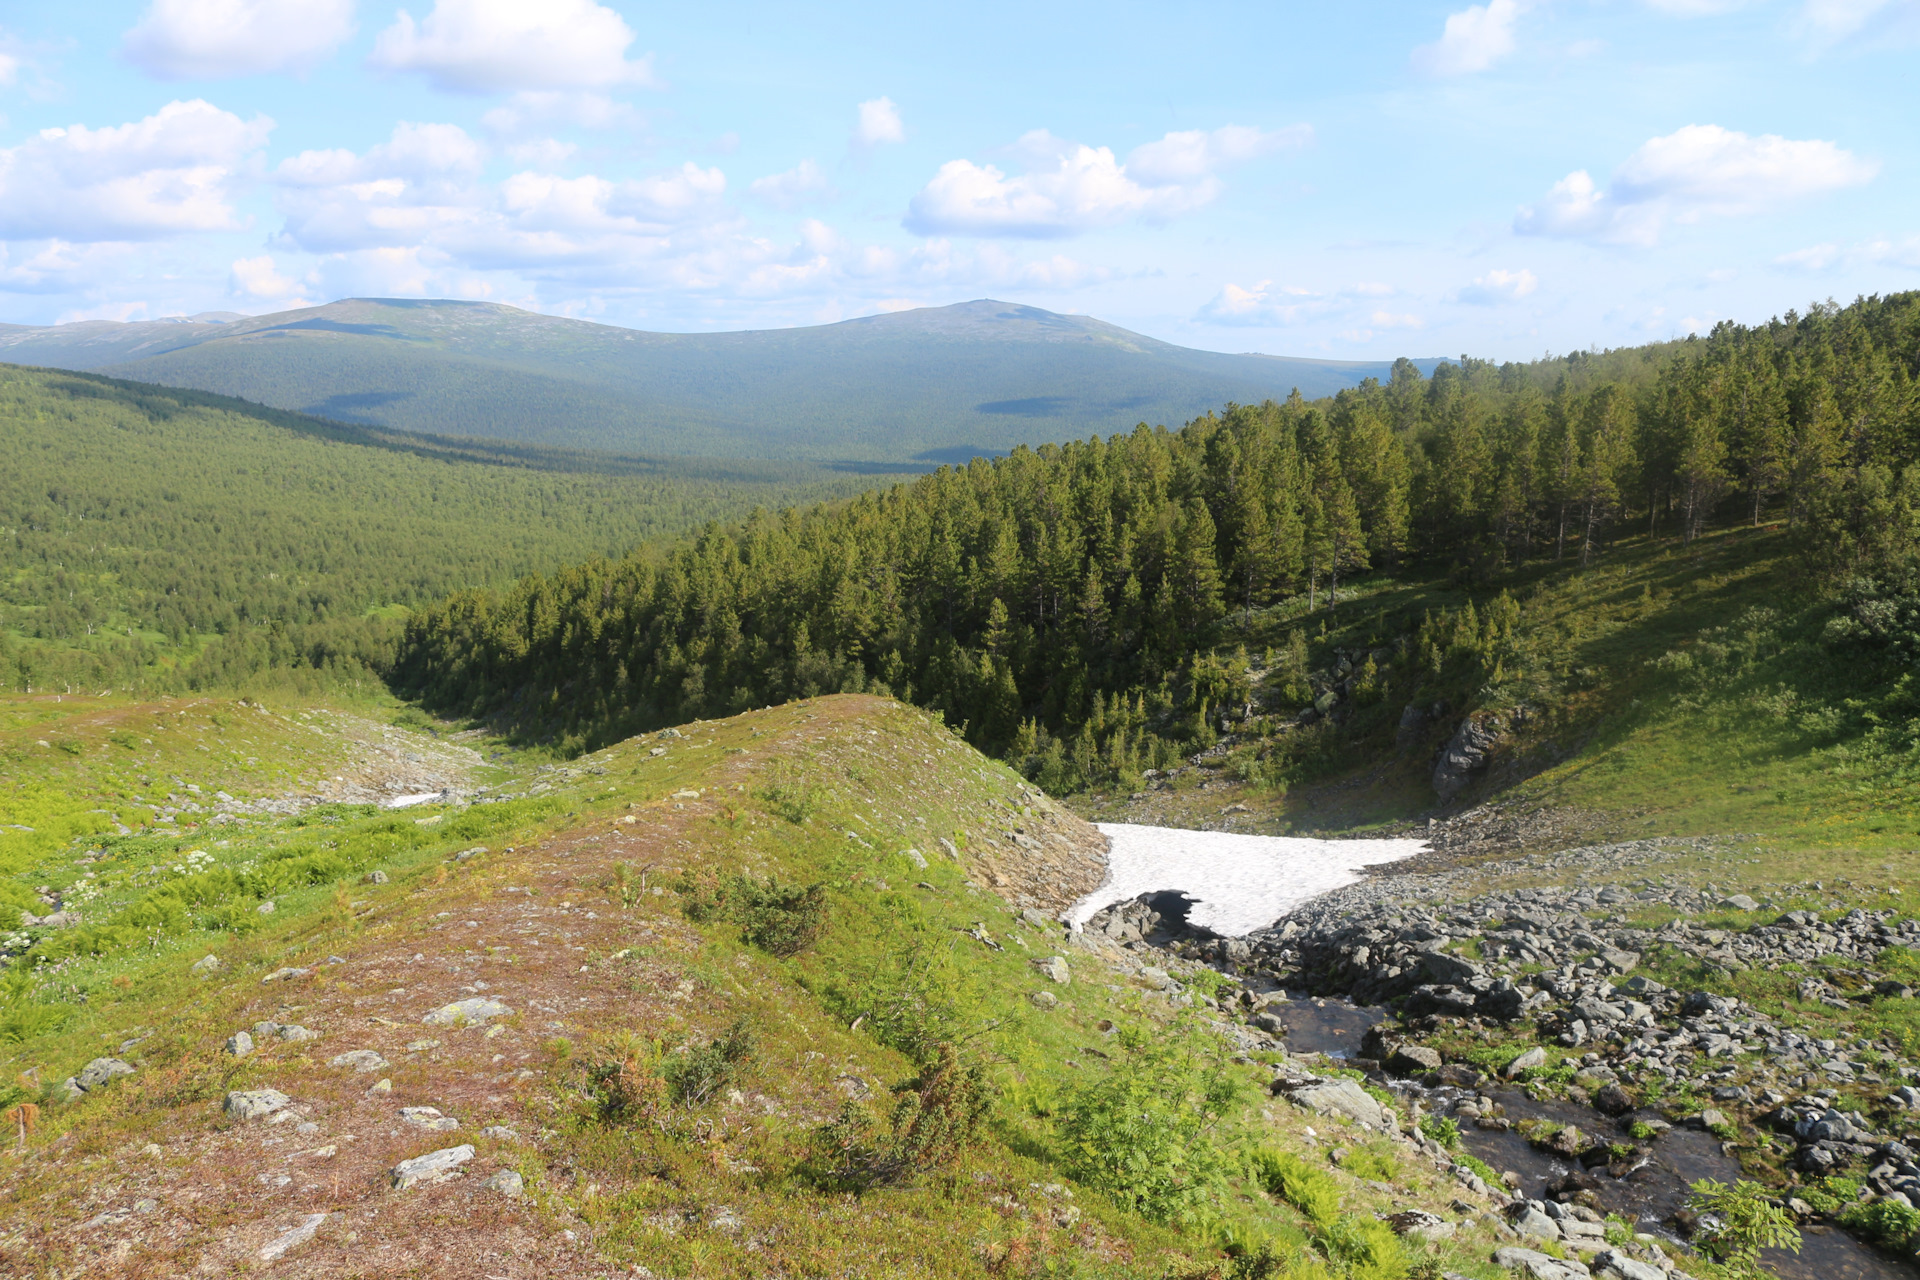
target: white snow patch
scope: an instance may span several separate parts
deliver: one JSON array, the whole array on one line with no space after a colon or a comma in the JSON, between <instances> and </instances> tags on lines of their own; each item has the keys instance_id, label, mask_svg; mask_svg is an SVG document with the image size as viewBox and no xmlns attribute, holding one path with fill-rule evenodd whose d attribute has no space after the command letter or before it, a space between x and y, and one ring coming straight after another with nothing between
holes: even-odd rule
<instances>
[{"instance_id":1,"label":"white snow patch","mask_svg":"<svg viewBox=\"0 0 1920 1280\"><path fill-rule=\"evenodd\" d=\"M1323 839L1262 836L1124 824L1096 824L1109 840L1108 877L1101 887L1074 905L1068 921L1076 931L1102 908L1147 893L1177 889L1196 901L1188 921L1223 936L1240 936L1265 927L1301 903L1360 879L1353 869L1409 858L1429 848L1424 841L1412 839Z\"/></svg>"},{"instance_id":2,"label":"white snow patch","mask_svg":"<svg viewBox=\"0 0 1920 1280\"><path fill-rule=\"evenodd\" d=\"M444 797L442 792L434 792L396 796L381 802L381 807L387 809L396 809L407 808L440 800Z\"/></svg>"}]
</instances>

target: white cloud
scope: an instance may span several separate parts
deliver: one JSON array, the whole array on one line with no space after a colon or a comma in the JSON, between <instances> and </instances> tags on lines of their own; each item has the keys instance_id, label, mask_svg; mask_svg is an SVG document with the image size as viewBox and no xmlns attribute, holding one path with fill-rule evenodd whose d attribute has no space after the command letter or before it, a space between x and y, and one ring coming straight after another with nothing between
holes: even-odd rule
<instances>
[{"instance_id":1,"label":"white cloud","mask_svg":"<svg viewBox=\"0 0 1920 1280\"><path fill-rule=\"evenodd\" d=\"M1904 41L1920 35L1920 3L1915 0L1805 0L1797 24L1802 31L1820 44L1833 44L1845 41Z\"/></svg>"},{"instance_id":2,"label":"white cloud","mask_svg":"<svg viewBox=\"0 0 1920 1280\"><path fill-rule=\"evenodd\" d=\"M812 159L806 159L793 169L757 179L749 185L749 192L756 198L780 208L793 208L812 197L827 192L829 185L826 176Z\"/></svg>"},{"instance_id":3,"label":"white cloud","mask_svg":"<svg viewBox=\"0 0 1920 1280\"><path fill-rule=\"evenodd\" d=\"M1195 130L1171 132L1161 139L1138 147L1129 156L1125 166L1129 175L1146 184L1167 184L1202 180L1219 169L1282 150L1303 146L1311 142L1314 130L1303 124L1269 132L1250 127L1229 125L1212 131Z\"/></svg>"},{"instance_id":4,"label":"white cloud","mask_svg":"<svg viewBox=\"0 0 1920 1280\"><path fill-rule=\"evenodd\" d=\"M124 279L125 260L133 246L119 242L76 244L53 238L38 246L21 261L14 262L8 245L0 242L0 291L28 294L69 293Z\"/></svg>"},{"instance_id":5,"label":"white cloud","mask_svg":"<svg viewBox=\"0 0 1920 1280\"><path fill-rule=\"evenodd\" d=\"M1673 16L1684 17L1715 16L1732 12L1744 7L1748 0L1643 0L1647 7Z\"/></svg>"},{"instance_id":6,"label":"white cloud","mask_svg":"<svg viewBox=\"0 0 1920 1280\"><path fill-rule=\"evenodd\" d=\"M405 9L378 38L369 62L383 70L423 72L438 89L483 93L519 90L569 90L655 84L649 56L630 61L625 56L636 35L617 12L588 0L436 0L432 11L418 24Z\"/></svg>"},{"instance_id":7,"label":"white cloud","mask_svg":"<svg viewBox=\"0 0 1920 1280\"><path fill-rule=\"evenodd\" d=\"M1773 260L1775 265L1798 270L1817 272L1825 270L1841 258L1841 248L1835 243L1823 243L1780 255Z\"/></svg>"},{"instance_id":8,"label":"white cloud","mask_svg":"<svg viewBox=\"0 0 1920 1280\"><path fill-rule=\"evenodd\" d=\"M0 151L0 239L33 239L56 236L74 242L144 239L181 232L237 229L241 224L233 207L233 188L248 156L262 146L274 123L263 116L247 122L202 100L172 102L142 121L95 130L82 125L47 129L15 147Z\"/></svg>"},{"instance_id":9,"label":"white cloud","mask_svg":"<svg viewBox=\"0 0 1920 1280\"><path fill-rule=\"evenodd\" d=\"M489 110L482 118L482 125L493 134L507 136L522 135L532 130L563 126L591 130L638 129L645 123L642 115L629 104L615 100L603 93L592 91L527 90L514 94L507 104Z\"/></svg>"},{"instance_id":10,"label":"white cloud","mask_svg":"<svg viewBox=\"0 0 1920 1280\"><path fill-rule=\"evenodd\" d=\"M1666 222L1691 223L1710 217L1749 214L1798 198L1861 184L1872 179L1879 167L1825 140L1789 140L1773 134L1754 137L1713 125L1691 125L1643 144L1614 172L1611 185L1603 191L1586 170L1577 170L1554 185L1540 204L1522 208L1514 221L1515 232L1641 245L1656 243Z\"/></svg>"},{"instance_id":11,"label":"white cloud","mask_svg":"<svg viewBox=\"0 0 1920 1280\"><path fill-rule=\"evenodd\" d=\"M1457 76L1485 71L1514 50L1516 43L1513 27L1525 6L1518 0L1489 0L1485 5L1475 5L1447 16L1441 37L1437 42L1417 48L1412 56L1415 67L1429 74L1439 76Z\"/></svg>"},{"instance_id":12,"label":"white cloud","mask_svg":"<svg viewBox=\"0 0 1920 1280\"><path fill-rule=\"evenodd\" d=\"M505 149L507 155L518 164L547 169L557 168L573 156L578 150L578 145L551 138L544 138L531 141L510 144Z\"/></svg>"},{"instance_id":13,"label":"white cloud","mask_svg":"<svg viewBox=\"0 0 1920 1280\"><path fill-rule=\"evenodd\" d=\"M1882 237L1843 246L1829 241L1780 255L1773 260L1773 265L1787 270L1815 273L1841 266L1857 269L1891 266L1920 269L1920 235L1912 235L1898 241Z\"/></svg>"},{"instance_id":14,"label":"white cloud","mask_svg":"<svg viewBox=\"0 0 1920 1280\"><path fill-rule=\"evenodd\" d=\"M355 0L154 0L149 10L123 40L122 51L128 59L155 76L171 79L209 79L306 69L329 55L353 33Z\"/></svg>"},{"instance_id":15,"label":"white cloud","mask_svg":"<svg viewBox=\"0 0 1920 1280\"><path fill-rule=\"evenodd\" d=\"M947 162L911 201L904 225L915 233L1046 238L1066 236L1133 218L1162 221L1212 202L1222 188L1214 170L1308 140L1312 133L1302 125L1272 133L1234 125L1212 131L1176 132L1135 149L1123 165L1110 149L1065 142L1040 129L1023 136L1013 149L1027 160L1027 172L1011 177L996 166L962 159Z\"/></svg>"},{"instance_id":16,"label":"white cloud","mask_svg":"<svg viewBox=\"0 0 1920 1280\"><path fill-rule=\"evenodd\" d=\"M1519 300L1535 292L1539 282L1532 271L1524 268L1514 271L1494 268L1454 294L1456 301L1477 305L1495 305Z\"/></svg>"},{"instance_id":17,"label":"white cloud","mask_svg":"<svg viewBox=\"0 0 1920 1280\"><path fill-rule=\"evenodd\" d=\"M11 87L16 81L21 64L20 58L0 51L0 87Z\"/></svg>"},{"instance_id":18,"label":"white cloud","mask_svg":"<svg viewBox=\"0 0 1920 1280\"><path fill-rule=\"evenodd\" d=\"M238 297L281 303L287 306L308 306L299 282L280 274L271 255L262 255L257 257L237 259L230 265L229 292Z\"/></svg>"},{"instance_id":19,"label":"white cloud","mask_svg":"<svg viewBox=\"0 0 1920 1280\"><path fill-rule=\"evenodd\" d=\"M1378 282L1365 282L1327 292L1295 285L1277 286L1269 279L1244 287L1229 282L1196 312L1195 319L1204 323L1233 327L1282 328L1308 324L1327 325L1343 322L1361 322L1382 328L1423 326L1418 316L1381 309L1375 300L1394 295L1393 287Z\"/></svg>"},{"instance_id":20,"label":"white cloud","mask_svg":"<svg viewBox=\"0 0 1920 1280\"><path fill-rule=\"evenodd\" d=\"M870 147L885 143L900 143L905 141L904 125L897 107L890 98L884 96L859 103L857 111L857 120L853 135L856 145Z\"/></svg>"}]
</instances>

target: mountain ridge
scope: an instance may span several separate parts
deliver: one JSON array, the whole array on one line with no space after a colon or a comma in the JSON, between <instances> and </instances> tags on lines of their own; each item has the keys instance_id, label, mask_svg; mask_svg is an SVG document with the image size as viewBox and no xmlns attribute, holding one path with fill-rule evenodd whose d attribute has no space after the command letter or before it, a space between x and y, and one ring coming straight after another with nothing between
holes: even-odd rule
<instances>
[{"instance_id":1,"label":"mountain ridge","mask_svg":"<svg viewBox=\"0 0 1920 1280\"><path fill-rule=\"evenodd\" d=\"M988 299L795 328L702 333L640 331L481 301L356 298L245 319L189 318L127 323L100 321L45 327L0 325L0 360L84 371L238 396L277 408L404 430L626 452L877 461L942 461L1034 443L1125 430L1142 421L1175 426L1224 402L1283 399L1296 387L1311 399L1388 374L1391 364L1216 353L1177 346L1100 320Z\"/></svg>"}]
</instances>

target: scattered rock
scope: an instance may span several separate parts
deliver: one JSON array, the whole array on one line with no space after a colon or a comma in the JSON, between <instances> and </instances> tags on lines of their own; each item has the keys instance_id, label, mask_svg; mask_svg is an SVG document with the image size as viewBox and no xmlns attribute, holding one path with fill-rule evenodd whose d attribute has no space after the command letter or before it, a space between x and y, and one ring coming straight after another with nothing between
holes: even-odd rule
<instances>
[{"instance_id":1,"label":"scattered rock","mask_svg":"<svg viewBox=\"0 0 1920 1280\"><path fill-rule=\"evenodd\" d=\"M1327 1079L1312 1077L1295 1079L1283 1078L1274 1082L1273 1092L1304 1108L1320 1114L1340 1115L1378 1130L1397 1131L1397 1119L1356 1082L1349 1078Z\"/></svg>"},{"instance_id":2,"label":"scattered rock","mask_svg":"<svg viewBox=\"0 0 1920 1280\"><path fill-rule=\"evenodd\" d=\"M326 1213L317 1213L305 1216L299 1223L258 1250L257 1256L261 1261L270 1262L277 1260L291 1250L313 1238L320 1226L324 1224L330 1215Z\"/></svg>"},{"instance_id":3,"label":"scattered rock","mask_svg":"<svg viewBox=\"0 0 1920 1280\"><path fill-rule=\"evenodd\" d=\"M1435 1214L1420 1209L1412 1209L1395 1213L1384 1219L1397 1234L1433 1242L1449 1239L1455 1234L1455 1224Z\"/></svg>"},{"instance_id":4,"label":"scattered rock","mask_svg":"<svg viewBox=\"0 0 1920 1280\"><path fill-rule=\"evenodd\" d=\"M264 1117L279 1111L288 1105L291 1099L285 1094L273 1089L252 1090L227 1093L223 1106L224 1111L230 1118L240 1121L248 1121Z\"/></svg>"},{"instance_id":5,"label":"scattered rock","mask_svg":"<svg viewBox=\"0 0 1920 1280\"><path fill-rule=\"evenodd\" d=\"M428 1013L421 1020L428 1025L461 1026L483 1023L492 1018L509 1015L514 1011L502 1003L489 997L472 997L443 1006Z\"/></svg>"},{"instance_id":6,"label":"scattered rock","mask_svg":"<svg viewBox=\"0 0 1920 1280\"><path fill-rule=\"evenodd\" d=\"M1545 1066L1547 1062L1547 1055L1543 1047L1535 1046L1524 1051L1507 1064L1502 1073L1511 1080L1524 1072L1536 1068Z\"/></svg>"},{"instance_id":7,"label":"scattered rock","mask_svg":"<svg viewBox=\"0 0 1920 1280\"><path fill-rule=\"evenodd\" d=\"M1583 1280L1591 1274L1584 1264L1574 1261L1557 1259L1540 1252L1515 1246L1506 1246L1495 1251L1494 1262L1510 1271L1522 1272L1536 1280Z\"/></svg>"},{"instance_id":8,"label":"scattered rock","mask_svg":"<svg viewBox=\"0 0 1920 1280\"><path fill-rule=\"evenodd\" d=\"M401 1119L408 1124L431 1131L454 1131L460 1127L457 1119L445 1116L437 1109L429 1106L413 1106L400 1108Z\"/></svg>"},{"instance_id":9,"label":"scattered rock","mask_svg":"<svg viewBox=\"0 0 1920 1280\"><path fill-rule=\"evenodd\" d=\"M274 1034L282 1040L292 1042L303 1042L321 1038L321 1033L309 1029L300 1025L294 1024L279 1026Z\"/></svg>"},{"instance_id":10,"label":"scattered rock","mask_svg":"<svg viewBox=\"0 0 1920 1280\"><path fill-rule=\"evenodd\" d=\"M1666 1274L1658 1266L1634 1258L1619 1250L1608 1250L1596 1255L1590 1263L1592 1274L1602 1280L1666 1280Z\"/></svg>"},{"instance_id":11,"label":"scattered rock","mask_svg":"<svg viewBox=\"0 0 1920 1280\"><path fill-rule=\"evenodd\" d=\"M1441 1055L1433 1049L1413 1044L1403 1044L1396 1048L1385 1063L1387 1070L1401 1076L1415 1076L1438 1070L1442 1065Z\"/></svg>"},{"instance_id":12,"label":"scattered rock","mask_svg":"<svg viewBox=\"0 0 1920 1280\"><path fill-rule=\"evenodd\" d=\"M455 1175L460 1166L473 1159L476 1150L470 1143L439 1150L398 1163L390 1172L391 1185L396 1190L405 1190L417 1186L442 1181Z\"/></svg>"},{"instance_id":13,"label":"scattered rock","mask_svg":"<svg viewBox=\"0 0 1920 1280\"><path fill-rule=\"evenodd\" d=\"M210 954L190 965L190 971L201 977L209 977L217 973L222 967L222 963L216 955Z\"/></svg>"},{"instance_id":14,"label":"scattered rock","mask_svg":"<svg viewBox=\"0 0 1920 1280\"><path fill-rule=\"evenodd\" d=\"M1029 996L1030 1001L1035 1007L1044 1011L1049 1011L1057 1007L1060 1002L1051 992L1043 991L1036 991Z\"/></svg>"},{"instance_id":15,"label":"scattered rock","mask_svg":"<svg viewBox=\"0 0 1920 1280\"><path fill-rule=\"evenodd\" d=\"M1051 981L1060 984L1068 984L1071 980L1070 970L1064 957L1055 955L1031 960L1030 966L1037 972Z\"/></svg>"},{"instance_id":16,"label":"scattered rock","mask_svg":"<svg viewBox=\"0 0 1920 1280\"><path fill-rule=\"evenodd\" d=\"M494 1191L511 1199L521 1198L524 1194L524 1179L517 1171L503 1170L487 1178L481 1185L485 1189ZM1639 1280L1639 1277L1631 1277L1626 1280Z\"/></svg>"},{"instance_id":17,"label":"scattered rock","mask_svg":"<svg viewBox=\"0 0 1920 1280\"><path fill-rule=\"evenodd\" d=\"M227 1039L224 1046L225 1052L237 1058L243 1058L253 1052L255 1046L252 1036L245 1030L236 1033Z\"/></svg>"},{"instance_id":18,"label":"scattered rock","mask_svg":"<svg viewBox=\"0 0 1920 1280\"><path fill-rule=\"evenodd\" d=\"M342 1067L350 1068L357 1073L369 1073L383 1069L390 1065L377 1051L363 1049L342 1053L331 1059L329 1065L337 1068Z\"/></svg>"},{"instance_id":19,"label":"scattered rock","mask_svg":"<svg viewBox=\"0 0 1920 1280\"><path fill-rule=\"evenodd\" d=\"M80 1090L91 1093L100 1089L115 1078L135 1073L135 1068L120 1059L103 1057L92 1060L73 1079Z\"/></svg>"}]
</instances>

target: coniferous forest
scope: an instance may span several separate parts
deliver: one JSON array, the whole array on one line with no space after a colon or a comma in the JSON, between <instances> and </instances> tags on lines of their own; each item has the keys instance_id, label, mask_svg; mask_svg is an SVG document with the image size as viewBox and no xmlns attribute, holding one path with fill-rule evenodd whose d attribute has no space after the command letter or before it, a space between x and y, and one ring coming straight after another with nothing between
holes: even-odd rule
<instances>
[{"instance_id":1,"label":"coniferous forest","mask_svg":"<svg viewBox=\"0 0 1920 1280\"><path fill-rule=\"evenodd\" d=\"M1370 570L1436 572L1495 596L1529 566L1593 566L1619 537L1643 533L1688 544L1712 527L1785 523L1799 553L1795 564L1827 593L1847 592L1868 631L1912 611L1915 488L1920 487L1920 293L1877 297L1662 345L1499 366L1465 357L1425 378L1404 360L1390 378L1321 400L1231 406L1185 425L1019 451L834 504L710 525L680 542L526 578L509 590L462 590L410 619L392 675L397 686L451 712L503 717L528 732L578 745L612 741L637 730L833 690L882 690L940 711L984 749L1027 756L1042 739L1071 742L1086 771L1134 772L1207 735L1210 712L1244 696L1244 666L1220 657L1247 618L1276 604L1337 615L1343 589ZM1406 647L1410 667L1449 642L1445 620L1428 619ZM1304 662L1298 630L1268 665Z\"/></svg>"}]
</instances>

